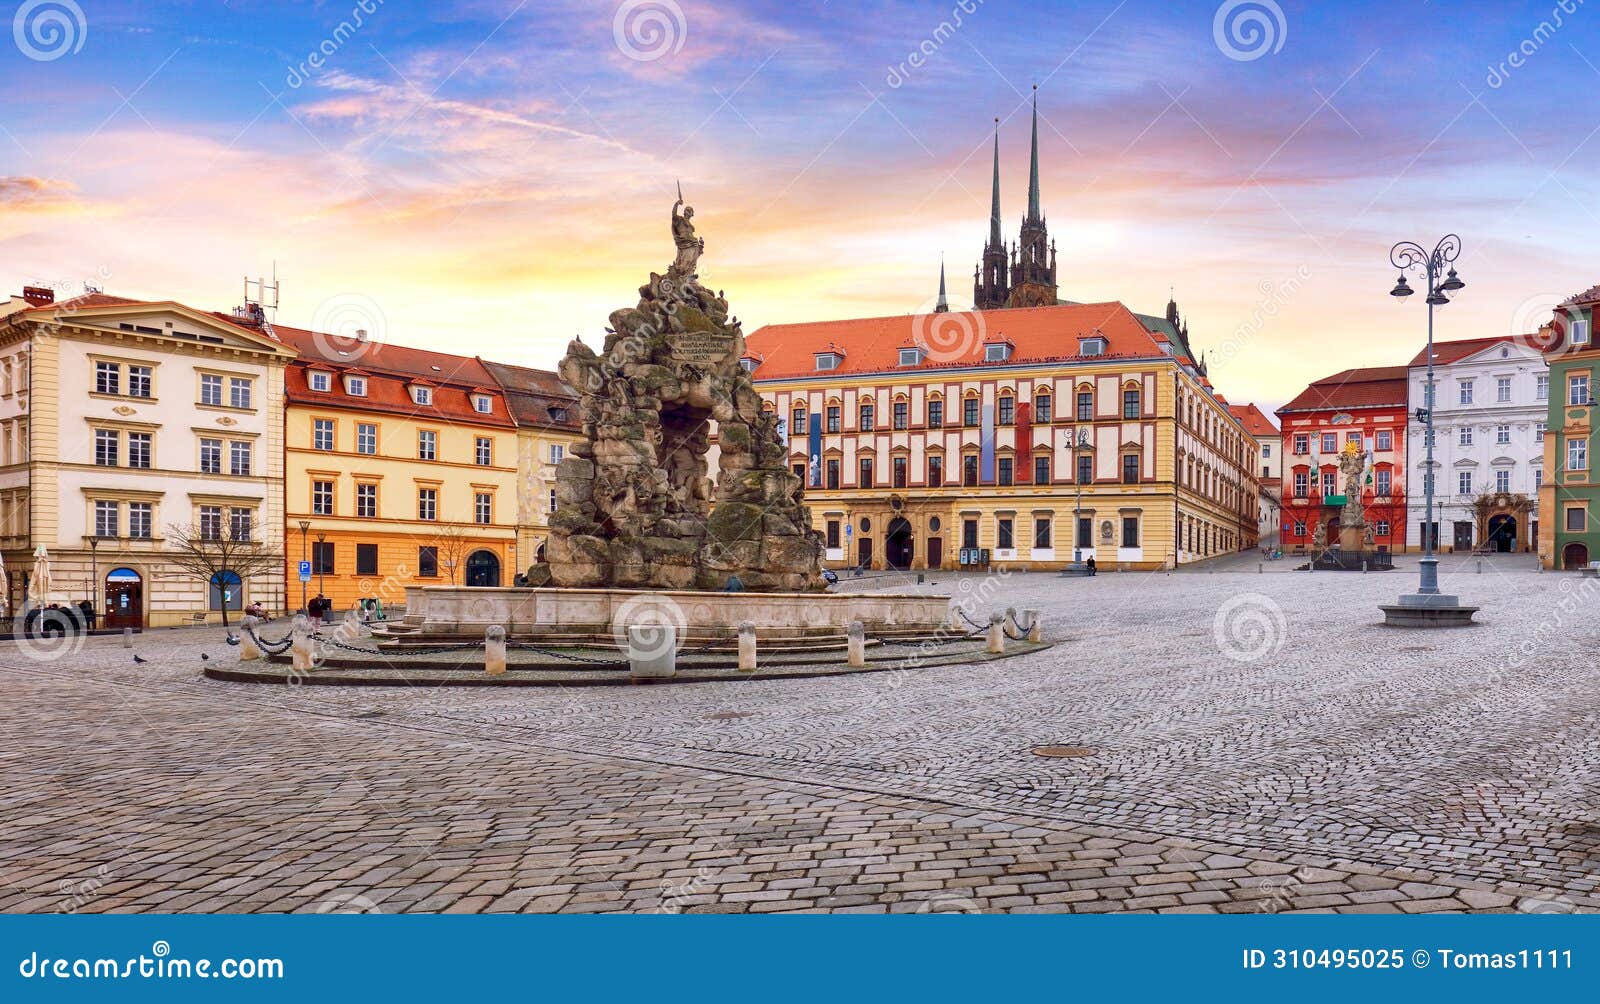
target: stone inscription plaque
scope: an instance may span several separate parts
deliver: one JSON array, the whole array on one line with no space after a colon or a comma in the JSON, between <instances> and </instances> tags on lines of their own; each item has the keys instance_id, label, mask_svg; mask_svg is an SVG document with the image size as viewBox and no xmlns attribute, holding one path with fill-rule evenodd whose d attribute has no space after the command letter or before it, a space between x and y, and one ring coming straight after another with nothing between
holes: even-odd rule
<instances>
[{"instance_id":1,"label":"stone inscription plaque","mask_svg":"<svg viewBox=\"0 0 1600 1004\"><path fill-rule=\"evenodd\" d=\"M674 358L696 365L715 366L726 361L733 349L733 338L725 333L685 332L674 335L669 342Z\"/></svg>"}]
</instances>

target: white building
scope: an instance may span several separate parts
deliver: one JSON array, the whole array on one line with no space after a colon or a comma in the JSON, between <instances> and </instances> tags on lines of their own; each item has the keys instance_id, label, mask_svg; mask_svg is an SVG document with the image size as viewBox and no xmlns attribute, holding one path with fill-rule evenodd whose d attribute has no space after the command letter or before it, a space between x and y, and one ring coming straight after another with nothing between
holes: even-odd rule
<instances>
[{"instance_id":1,"label":"white building","mask_svg":"<svg viewBox=\"0 0 1600 1004\"><path fill-rule=\"evenodd\" d=\"M1548 411L1549 370L1540 352L1510 335L1434 344L1434 418L1435 526L1442 552L1482 549L1529 552L1537 543L1538 493L1543 481L1544 436ZM1422 547L1425 506L1422 476L1427 472L1424 424L1413 420L1408 426L1407 459L1418 475L1408 501L1408 521L1418 532L1409 540L1417 550ZM1409 402L1413 413L1428 406L1426 348L1409 365Z\"/></svg>"}]
</instances>

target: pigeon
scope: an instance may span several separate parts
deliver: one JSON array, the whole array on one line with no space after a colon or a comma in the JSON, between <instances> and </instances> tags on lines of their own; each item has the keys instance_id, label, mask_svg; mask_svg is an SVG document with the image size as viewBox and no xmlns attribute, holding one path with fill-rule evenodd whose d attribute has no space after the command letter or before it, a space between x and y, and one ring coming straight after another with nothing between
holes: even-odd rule
<instances>
[{"instance_id":1,"label":"pigeon","mask_svg":"<svg viewBox=\"0 0 1600 1004\"><path fill-rule=\"evenodd\" d=\"M143 664L149 661L141 657L137 654L133 654L133 659L136 664Z\"/></svg>"},{"instance_id":2,"label":"pigeon","mask_svg":"<svg viewBox=\"0 0 1600 1004\"><path fill-rule=\"evenodd\" d=\"M238 646L240 642L238 636L229 634L226 639L226 643L231 646Z\"/></svg>"},{"instance_id":3,"label":"pigeon","mask_svg":"<svg viewBox=\"0 0 1600 1004\"><path fill-rule=\"evenodd\" d=\"M209 661L209 655L202 652L201 657L202 661Z\"/></svg>"}]
</instances>

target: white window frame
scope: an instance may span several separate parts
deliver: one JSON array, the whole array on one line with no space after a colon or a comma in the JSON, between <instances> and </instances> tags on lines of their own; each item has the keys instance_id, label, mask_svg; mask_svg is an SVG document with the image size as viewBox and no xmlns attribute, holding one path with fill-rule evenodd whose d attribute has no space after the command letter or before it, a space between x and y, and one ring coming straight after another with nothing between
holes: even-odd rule
<instances>
[{"instance_id":1,"label":"white window frame","mask_svg":"<svg viewBox=\"0 0 1600 1004\"><path fill-rule=\"evenodd\" d=\"M308 375L308 387L315 392L331 392L331 374L325 371L311 371Z\"/></svg>"}]
</instances>

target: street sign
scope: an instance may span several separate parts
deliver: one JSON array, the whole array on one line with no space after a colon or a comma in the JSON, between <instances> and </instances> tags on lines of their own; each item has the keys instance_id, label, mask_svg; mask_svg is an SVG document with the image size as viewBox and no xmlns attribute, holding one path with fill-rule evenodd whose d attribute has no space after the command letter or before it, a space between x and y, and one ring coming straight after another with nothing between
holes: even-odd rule
<instances>
[{"instance_id":1,"label":"street sign","mask_svg":"<svg viewBox=\"0 0 1600 1004\"><path fill-rule=\"evenodd\" d=\"M308 583L311 579L311 562L303 560L298 563L298 578L301 583Z\"/></svg>"},{"instance_id":2,"label":"street sign","mask_svg":"<svg viewBox=\"0 0 1600 1004\"><path fill-rule=\"evenodd\" d=\"M845 535L847 539L853 536L853 525L847 523L844 529Z\"/></svg>"}]
</instances>

